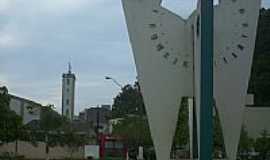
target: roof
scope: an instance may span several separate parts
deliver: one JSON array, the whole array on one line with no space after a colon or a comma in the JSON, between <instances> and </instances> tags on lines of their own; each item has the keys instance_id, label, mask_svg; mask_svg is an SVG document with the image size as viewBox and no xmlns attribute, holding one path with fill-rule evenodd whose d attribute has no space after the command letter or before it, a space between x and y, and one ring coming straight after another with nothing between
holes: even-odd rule
<instances>
[{"instance_id":1,"label":"roof","mask_svg":"<svg viewBox=\"0 0 270 160\"><path fill-rule=\"evenodd\" d=\"M27 128L35 129L36 130L40 130L40 120L33 120L29 122L24 126Z\"/></svg>"},{"instance_id":2,"label":"roof","mask_svg":"<svg viewBox=\"0 0 270 160\"><path fill-rule=\"evenodd\" d=\"M18 99L18 100L33 104L39 106L43 106L41 104L31 100L24 98L20 97L10 94L9 94L11 99Z\"/></svg>"}]
</instances>

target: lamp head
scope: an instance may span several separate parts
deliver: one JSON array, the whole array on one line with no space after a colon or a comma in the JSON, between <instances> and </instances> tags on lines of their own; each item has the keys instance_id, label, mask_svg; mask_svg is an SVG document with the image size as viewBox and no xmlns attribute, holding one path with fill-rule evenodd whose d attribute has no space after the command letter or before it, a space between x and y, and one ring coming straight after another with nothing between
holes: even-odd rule
<instances>
[{"instance_id":1,"label":"lamp head","mask_svg":"<svg viewBox=\"0 0 270 160\"><path fill-rule=\"evenodd\" d=\"M105 79L108 80L113 79L111 77L105 76Z\"/></svg>"}]
</instances>

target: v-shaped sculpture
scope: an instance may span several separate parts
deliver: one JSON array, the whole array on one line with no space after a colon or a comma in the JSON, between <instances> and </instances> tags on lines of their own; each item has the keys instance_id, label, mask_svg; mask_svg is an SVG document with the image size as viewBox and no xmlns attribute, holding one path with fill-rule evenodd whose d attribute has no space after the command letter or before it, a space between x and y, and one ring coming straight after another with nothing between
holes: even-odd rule
<instances>
[{"instance_id":1,"label":"v-shaped sculpture","mask_svg":"<svg viewBox=\"0 0 270 160\"><path fill-rule=\"evenodd\" d=\"M151 134L153 139L157 157L158 160L169 160L171 148L176 126L181 101L183 97L191 97L195 96L197 112L200 110L198 101L200 97L200 43L200 9L195 10L187 20L184 19L165 8L161 7L161 0L122 0L131 43L134 55L139 81L142 91L150 126ZM260 4L260 0L223 0L215 7L214 20L214 96L220 117L222 126L227 155L229 159L235 159L236 155L242 122L242 116L244 107L251 67L256 35L257 21L259 13Z\"/></svg>"}]
</instances>

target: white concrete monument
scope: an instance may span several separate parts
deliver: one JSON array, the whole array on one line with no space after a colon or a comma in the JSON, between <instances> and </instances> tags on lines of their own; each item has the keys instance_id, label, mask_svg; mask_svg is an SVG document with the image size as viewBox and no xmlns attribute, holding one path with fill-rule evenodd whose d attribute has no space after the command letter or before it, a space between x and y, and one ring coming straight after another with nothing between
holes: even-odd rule
<instances>
[{"instance_id":1,"label":"white concrete monument","mask_svg":"<svg viewBox=\"0 0 270 160\"><path fill-rule=\"evenodd\" d=\"M170 159L170 154L173 138L175 131L181 99L184 97L195 97L196 111L200 112L200 77L200 9L195 10L187 20L184 19L161 6L161 0L122 0L126 18L130 39L132 46L138 74L139 83L140 83L148 116L152 136L158 160L166 160ZM237 147L239 139L242 121L243 109L245 102L255 43L257 23L260 5L260 0L223 0L215 7L214 16L214 98L220 115L228 159L236 159Z\"/></svg>"}]
</instances>

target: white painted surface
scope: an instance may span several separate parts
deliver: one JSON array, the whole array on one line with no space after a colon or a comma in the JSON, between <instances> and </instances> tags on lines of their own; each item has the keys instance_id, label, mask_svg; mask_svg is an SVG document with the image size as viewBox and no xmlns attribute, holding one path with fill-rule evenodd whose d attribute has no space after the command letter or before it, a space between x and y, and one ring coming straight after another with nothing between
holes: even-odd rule
<instances>
[{"instance_id":1,"label":"white painted surface","mask_svg":"<svg viewBox=\"0 0 270 160\"><path fill-rule=\"evenodd\" d=\"M139 82L141 86L148 117L151 132L158 160L166 160L170 159L170 152L176 125L178 113L180 106L181 100L183 96L193 96L192 79L192 62L193 58L191 52L191 34L187 32L186 22L184 20L165 9L160 7L160 1L150 0L122 0L123 4L127 23L135 59Z\"/></svg>"},{"instance_id":2,"label":"white painted surface","mask_svg":"<svg viewBox=\"0 0 270 160\"><path fill-rule=\"evenodd\" d=\"M139 150L137 160L143 160L144 159L143 154L143 148L144 147L140 146L139 145L138 152Z\"/></svg>"},{"instance_id":3,"label":"white painted surface","mask_svg":"<svg viewBox=\"0 0 270 160\"><path fill-rule=\"evenodd\" d=\"M76 79L74 74L70 71L69 73L63 74L62 79L62 114L71 120L72 120L74 115L75 95L75 83Z\"/></svg>"},{"instance_id":4,"label":"white painted surface","mask_svg":"<svg viewBox=\"0 0 270 160\"><path fill-rule=\"evenodd\" d=\"M131 42L142 92L146 106L151 132L153 138L158 160L162 160L169 159L170 148L175 129L180 102L183 96L193 96L193 90L195 98L198 124L200 120L200 63L201 57L200 18L200 14L199 10L193 12L187 21L160 7L160 0L122 0ZM214 50L214 59L215 63L214 72L214 96L221 120L228 159L235 159L238 145L248 84L256 36L257 21L259 13L260 0L225 0L220 2L215 8ZM172 64L176 58L178 60L176 64ZM200 125L198 125L198 138L199 136ZM195 80L193 84L193 77Z\"/></svg>"},{"instance_id":5,"label":"white painted surface","mask_svg":"<svg viewBox=\"0 0 270 160\"><path fill-rule=\"evenodd\" d=\"M257 22L258 16L259 16L260 0L238 0L234 1L230 0L220 1L220 5L215 8L215 14L214 53L215 64L214 81L214 96L219 113L222 127L227 155L227 158L232 160L236 158L237 151L241 129L246 98L252 62L256 36ZM232 54L233 52L237 57Z\"/></svg>"},{"instance_id":6,"label":"white painted surface","mask_svg":"<svg viewBox=\"0 0 270 160\"><path fill-rule=\"evenodd\" d=\"M94 158L95 159L99 159L99 145L85 145L84 150L85 154L85 158L90 157Z\"/></svg>"}]
</instances>

